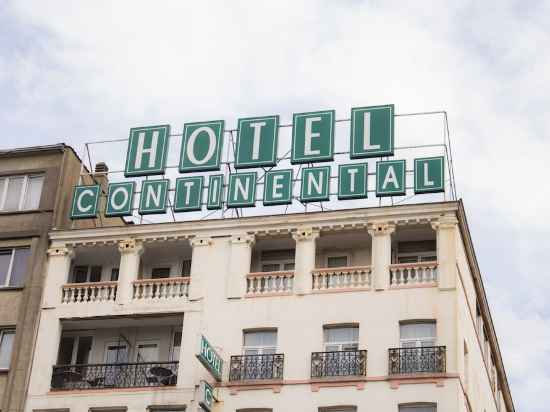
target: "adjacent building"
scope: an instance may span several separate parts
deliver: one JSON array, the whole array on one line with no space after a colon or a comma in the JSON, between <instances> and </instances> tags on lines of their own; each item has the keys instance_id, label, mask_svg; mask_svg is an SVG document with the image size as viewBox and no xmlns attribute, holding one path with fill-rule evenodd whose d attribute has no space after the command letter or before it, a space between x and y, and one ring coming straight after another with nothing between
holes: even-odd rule
<instances>
[{"instance_id":1,"label":"adjacent building","mask_svg":"<svg viewBox=\"0 0 550 412\"><path fill-rule=\"evenodd\" d=\"M69 218L70 204L73 187L81 181L92 182L92 177L85 174L81 177L82 163L71 147L62 144L43 146L0 151L0 405L2 411L23 411L38 321L44 276L44 271L49 243L48 232L53 229L70 229L73 225ZM78 222L74 227L94 227L98 222L91 220ZM103 222L109 224L122 224L121 220Z\"/></svg>"}]
</instances>

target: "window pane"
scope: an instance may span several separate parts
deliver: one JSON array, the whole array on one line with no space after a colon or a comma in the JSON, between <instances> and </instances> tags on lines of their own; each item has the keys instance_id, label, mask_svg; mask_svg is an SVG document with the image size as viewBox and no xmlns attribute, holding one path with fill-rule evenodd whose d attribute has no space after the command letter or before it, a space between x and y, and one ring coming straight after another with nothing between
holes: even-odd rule
<instances>
[{"instance_id":1,"label":"window pane","mask_svg":"<svg viewBox=\"0 0 550 412\"><path fill-rule=\"evenodd\" d=\"M430 405L417 405L399 406L399 412L437 412L437 410L436 405L432 404L428 404Z\"/></svg>"},{"instance_id":2,"label":"window pane","mask_svg":"<svg viewBox=\"0 0 550 412\"><path fill-rule=\"evenodd\" d=\"M87 364L89 361L89 356L91 351L92 345L92 337L88 336L89 337L80 337L78 343L77 356L76 360L76 364Z\"/></svg>"},{"instance_id":3,"label":"window pane","mask_svg":"<svg viewBox=\"0 0 550 412\"><path fill-rule=\"evenodd\" d=\"M0 250L0 287L1 287L5 286L5 282L6 282L8 272L11 259L12 250L8 250Z\"/></svg>"},{"instance_id":4,"label":"window pane","mask_svg":"<svg viewBox=\"0 0 550 412\"><path fill-rule=\"evenodd\" d=\"M15 331L4 331L0 343L0 369L9 369L13 345L13 341L15 336Z\"/></svg>"},{"instance_id":5,"label":"window pane","mask_svg":"<svg viewBox=\"0 0 550 412\"><path fill-rule=\"evenodd\" d=\"M88 267L86 266L76 266L75 265L73 274L74 282L77 283L82 283L87 282Z\"/></svg>"},{"instance_id":6,"label":"window pane","mask_svg":"<svg viewBox=\"0 0 550 412\"><path fill-rule=\"evenodd\" d=\"M164 267L162 268L153 268L151 278L153 279L157 279L166 278L170 277L170 268Z\"/></svg>"},{"instance_id":7,"label":"window pane","mask_svg":"<svg viewBox=\"0 0 550 412\"><path fill-rule=\"evenodd\" d=\"M90 282L99 282L101 281L102 267L100 266L93 266L91 267L90 276Z\"/></svg>"},{"instance_id":8,"label":"window pane","mask_svg":"<svg viewBox=\"0 0 550 412\"><path fill-rule=\"evenodd\" d=\"M19 204L24 178L22 177L13 177L9 179L8 188L4 208L6 210L19 210Z\"/></svg>"},{"instance_id":9,"label":"window pane","mask_svg":"<svg viewBox=\"0 0 550 412\"><path fill-rule=\"evenodd\" d=\"M14 256L11 274L10 282L10 286L23 286L24 284L27 272L30 255L30 248L19 248L14 250L15 255Z\"/></svg>"},{"instance_id":10,"label":"window pane","mask_svg":"<svg viewBox=\"0 0 550 412\"><path fill-rule=\"evenodd\" d=\"M119 268L112 268L111 272L111 276L110 280L113 281L118 281L119 275Z\"/></svg>"},{"instance_id":11,"label":"window pane","mask_svg":"<svg viewBox=\"0 0 550 412\"><path fill-rule=\"evenodd\" d=\"M348 261L347 256L333 256L327 258L327 267L331 268L338 267L344 267L348 266Z\"/></svg>"},{"instance_id":12,"label":"window pane","mask_svg":"<svg viewBox=\"0 0 550 412\"><path fill-rule=\"evenodd\" d=\"M277 331L261 331L257 332L245 332L244 338L244 342L245 346L253 346L272 347L276 346L277 335Z\"/></svg>"},{"instance_id":13,"label":"window pane","mask_svg":"<svg viewBox=\"0 0 550 412\"><path fill-rule=\"evenodd\" d=\"M357 342L359 329L358 327L333 327L324 329L325 341L326 343L349 342Z\"/></svg>"},{"instance_id":14,"label":"window pane","mask_svg":"<svg viewBox=\"0 0 550 412\"><path fill-rule=\"evenodd\" d=\"M262 272L268 272L279 271L280 269L280 265L278 264L263 264L262 267Z\"/></svg>"},{"instance_id":15,"label":"window pane","mask_svg":"<svg viewBox=\"0 0 550 412\"><path fill-rule=\"evenodd\" d=\"M423 323L416 323L404 324L400 325L400 331L401 339L435 339L436 335L436 326L435 322L427 322Z\"/></svg>"},{"instance_id":16,"label":"window pane","mask_svg":"<svg viewBox=\"0 0 550 412\"><path fill-rule=\"evenodd\" d=\"M284 270L289 271L291 271L295 269L295 263L285 263L284 266Z\"/></svg>"},{"instance_id":17,"label":"window pane","mask_svg":"<svg viewBox=\"0 0 550 412\"><path fill-rule=\"evenodd\" d=\"M75 337L62 337L60 342L60 346L58 356L57 365L67 365L72 363L72 357L74 346Z\"/></svg>"},{"instance_id":18,"label":"window pane","mask_svg":"<svg viewBox=\"0 0 550 412\"><path fill-rule=\"evenodd\" d=\"M44 178L43 176L35 176L29 178L27 190L23 207L23 209L27 210L38 209L40 201L42 189Z\"/></svg>"},{"instance_id":19,"label":"window pane","mask_svg":"<svg viewBox=\"0 0 550 412\"><path fill-rule=\"evenodd\" d=\"M182 276L190 276L191 268L191 260L189 259L185 259L187 260L183 260L182 271Z\"/></svg>"}]
</instances>

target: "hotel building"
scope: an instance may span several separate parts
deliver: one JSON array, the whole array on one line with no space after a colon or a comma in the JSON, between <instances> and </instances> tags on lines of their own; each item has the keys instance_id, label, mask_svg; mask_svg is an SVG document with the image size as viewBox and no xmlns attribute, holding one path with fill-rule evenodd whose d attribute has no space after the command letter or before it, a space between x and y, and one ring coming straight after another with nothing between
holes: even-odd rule
<instances>
[{"instance_id":1,"label":"hotel building","mask_svg":"<svg viewBox=\"0 0 550 412\"><path fill-rule=\"evenodd\" d=\"M514 412L514 407L462 203L444 202L284 215L51 231L44 290L26 406L27 412L148 411L198 411L202 397L200 381L208 381L215 389L214 411L265 412L307 411L316 412L386 411L391 412ZM217 382L196 356L203 335L223 359L222 380Z\"/></svg>"}]
</instances>

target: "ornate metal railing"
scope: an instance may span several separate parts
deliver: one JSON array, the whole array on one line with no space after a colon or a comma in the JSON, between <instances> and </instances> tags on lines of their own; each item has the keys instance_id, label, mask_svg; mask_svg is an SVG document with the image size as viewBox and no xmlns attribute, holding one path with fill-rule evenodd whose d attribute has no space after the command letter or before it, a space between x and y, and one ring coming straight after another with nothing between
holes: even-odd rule
<instances>
[{"instance_id":1,"label":"ornate metal railing","mask_svg":"<svg viewBox=\"0 0 550 412\"><path fill-rule=\"evenodd\" d=\"M230 360L229 381L258 380L283 379L284 358L284 354L264 354L262 355L254 355L232 356Z\"/></svg>"},{"instance_id":2,"label":"ornate metal railing","mask_svg":"<svg viewBox=\"0 0 550 412\"><path fill-rule=\"evenodd\" d=\"M248 296L259 296L269 294L287 294L293 291L293 285L294 271L275 271L273 272L257 272L248 274L246 280L246 291Z\"/></svg>"},{"instance_id":3,"label":"ornate metal railing","mask_svg":"<svg viewBox=\"0 0 550 412\"><path fill-rule=\"evenodd\" d=\"M190 277L172 277L157 279L144 279L133 281L133 300L162 300L183 298L188 296Z\"/></svg>"},{"instance_id":4,"label":"ornate metal railing","mask_svg":"<svg viewBox=\"0 0 550 412\"><path fill-rule=\"evenodd\" d=\"M314 378L350 376L366 376L367 350L346 350L344 351L320 352L313 352L311 359L311 377Z\"/></svg>"},{"instance_id":5,"label":"ornate metal railing","mask_svg":"<svg viewBox=\"0 0 550 412\"><path fill-rule=\"evenodd\" d=\"M62 303L100 302L109 301L113 301L116 299L117 287L117 281L111 281L107 282L73 283L62 285Z\"/></svg>"},{"instance_id":6,"label":"ornate metal railing","mask_svg":"<svg viewBox=\"0 0 550 412\"><path fill-rule=\"evenodd\" d=\"M343 289L347 290L352 289L368 289L371 285L371 266L357 266L355 267L346 267L330 268L314 269L312 272L312 289L315 291L319 291L331 289Z\"/></svg>"},{"instance_id":7,"label":"ornate metal railing","mask_svg":"<svg viewBox=\"0 0 550 412\"><path fill-rule=\"evenodd\" d=\"M437 283L437 268L438 264L435 260L431 262L410 263L400 264L394 264L390 265L390 287L395 288L406 286L427 285Z\"/></svg>"},{"instance_id":8,"label":"ornate metal railing","mask_svg":"<svg viewBox=\"0 0 550 412\"><path fill-rule=\"evenodd\" d=\"M62 365L57 365L53 367L53 371L51 385L52 390L66 390L89 389L112 388L150 387L163 386L176 386L177 380L178 366L179 362L175 362L134 363L102 364Z\"/></svg>"},{"instance_id":9,"label":"ornate metal railing","mask_svg":"<svg viewBox=\"0 0 550 412\"><path fill-rule=\"evenodd\" d=\"M433 346L431 347L405 348L393 348L389 349L389 375L404 374L431 373L442 373L446 372L446 346Z\"/></svg>"}]
</instances>

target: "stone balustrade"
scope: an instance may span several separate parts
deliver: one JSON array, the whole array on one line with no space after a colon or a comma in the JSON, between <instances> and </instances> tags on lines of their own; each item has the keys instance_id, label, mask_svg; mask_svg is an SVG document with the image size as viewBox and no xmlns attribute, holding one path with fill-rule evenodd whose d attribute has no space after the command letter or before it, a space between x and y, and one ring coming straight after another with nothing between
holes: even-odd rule
<instances>
[{"instance_id":1,"label":"stone balustrade","mask_svg":"<svg viewBox=\"0 0 550 412\"><path fill-rule=\"evenodd\" d=\"M260 272L248 273L246 281L246 292L247 296L253 296L272 295L292 293L293 289L294 273L293 271L275 271L271 272Z\"/></svg>"},{"instance_id":2,"label":"stone balustrade","mask_svg":"<svg viewBox=\"0 0 550 412\"><path fill-rule=\"evenodd\" d=\"M437 285L437 270L438 264L435 260L429 262L408 263L400 264L394 264L390 265L390 288L409 287L424 285Z\"/></svg>"},{"instance_id":3,"label":"stone balustrade","mask_svg":"<svg viewBox=\"0 0 550 412\"><path fill-rule=\"evenodd\" d=\"M312 271L312 290L315 292L329 290L361 290L370 289L371 285L371 266L355 266L353 267L341 267L316 269Z\"/></svg>"},{"instance_id":4,"label":"stone balustrade","mask_svg":"<svg viewBox=\"0 0 550 412\"><path fill-rule=\"evenodd\" d=\"M189 277L168 277L170 278L152 279L144 279L133 281L133 300L160 300L185 298L188 296L190 279Z\"/></svg>"},{"instance_id":5,"label":"stone balustrade","mask_svg":"<svg viewBox=\"0 0 550 412\"><path fill-rule=\"evenodd\" d=\"M117 281L110 281L108 282L73 283L62 285L62 303L66 304L75 303L96 302L115 301L117 290Z\"/></svg>"}]
</instances>

